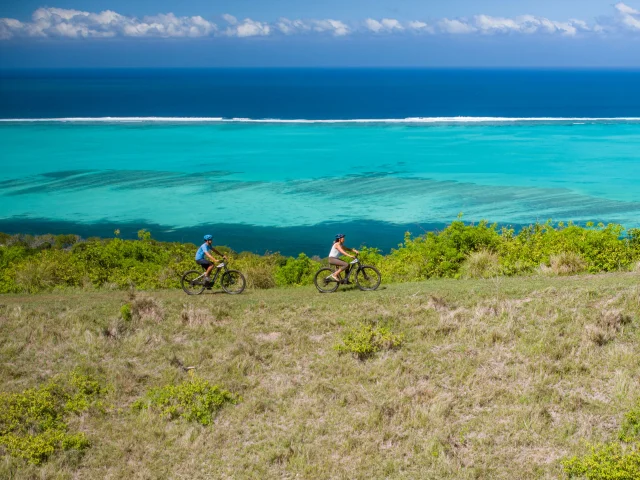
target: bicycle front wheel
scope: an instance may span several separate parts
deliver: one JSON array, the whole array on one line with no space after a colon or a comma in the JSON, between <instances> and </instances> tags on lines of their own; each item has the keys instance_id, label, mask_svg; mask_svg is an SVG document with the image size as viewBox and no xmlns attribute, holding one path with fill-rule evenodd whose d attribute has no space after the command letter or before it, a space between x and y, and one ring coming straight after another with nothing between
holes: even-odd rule
<instances>
[{"instance_id":1,"label":"bicycle front wheel","mask_svg":"<svg viewBox=\"0 0 640 480\"><path fill-rule=\"evenodd\" d=\"M205 285L204 278L201 272L195 270L192 270L185 272L181 279L181 285L183 290L189 295L196 295L200 294L204 291Z\"/></svg>"},{"instance_id":2,"label":"bicycle front wheel","mask_svg":"<svg viewBox=\"0 0 640 480\"><path fill-rule=\"evenodd\" d=\"M241 272L234 270L228 270L222 275L221 279L221 283L222 287L226 293L231 294L239 294L243 292L245 288L246 284L245 278Z\"/></svg>"},{"instance_id":3,"label":"bicycle front wheel","mask_svg":"<svg viewBox=\"0 0 640 480\"><path fill-rule=\"evenodd\" d=\"M336 291L339 285L340 284L330 277L333 273L333 269L326 267L320 269L315 275L314 279L314 283L317 289L322 293L330 293Z\"/></svg>"},{"instance_id":4,"label":"bicycle front wheel","mask_svg":"<svg viewBox=\"0 0 640 480\"><path fill-rule=\"evenodd\" d=\"M381 274L375 267L371 266L363 266L356 272L356 284L361 290L368 291L376 290L381 282Z\"/></svg>"}]
</instances>

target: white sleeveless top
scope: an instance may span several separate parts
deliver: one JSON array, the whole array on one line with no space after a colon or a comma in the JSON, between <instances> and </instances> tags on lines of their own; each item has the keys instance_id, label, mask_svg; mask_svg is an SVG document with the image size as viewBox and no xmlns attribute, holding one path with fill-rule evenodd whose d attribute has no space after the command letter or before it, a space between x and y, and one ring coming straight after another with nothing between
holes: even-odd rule
<instances>
[{"instance_id":1,"label":"white sleeveless top","mask_svg":"<svg viewBox=\"0 0 640 480\"><path fill-rule=\"evenodd\" d=\"M329 254L329 257L334 258L339 258L342 254L335 246L336 244L334 243Z\"/></svg>"}]
</instances>

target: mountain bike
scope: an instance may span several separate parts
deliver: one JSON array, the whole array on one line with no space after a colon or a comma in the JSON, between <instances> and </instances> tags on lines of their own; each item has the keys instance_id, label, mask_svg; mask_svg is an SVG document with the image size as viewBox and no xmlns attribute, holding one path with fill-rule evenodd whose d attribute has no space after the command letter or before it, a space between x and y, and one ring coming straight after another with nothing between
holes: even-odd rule
<instances>
[{"instance_id":1,"label":"mountain bike","mask_svg":"<svg viewBox=\"0 0 640 480\"><path fill-rule=\"evenodd\" d=\"M238 294L242 293L246 285L246 280L242 273L236 270L229 270L225 261L216 266L215 276L208 282L205 279L206 271L201 273L196 270L190 270L184 273L181 279L181 285L183 290L189 295L198 295L202 293L206 287L211 289L220 275L220 283L224 291L229 294Z\"/></svg>"},{"instance_id":2,"label":"mountain bike","mask_svg":"<svg viewBox=\"0 0 640 480\"><path fill-rule=\"evenodd\" d=\"M330 293L336 291L341 283L349 284L351 279L355 277L355 284L360 290L367 291L372 291L377 289L381 282L381 275L377 268L369 265L364 265L360 263L357 256L350 263L346 271L346 275L345 280L337 281L330 276L335 272L331 267L323 267L315 274L314 283L317 289L322 293Z\"/></svg>"}]
</instances>

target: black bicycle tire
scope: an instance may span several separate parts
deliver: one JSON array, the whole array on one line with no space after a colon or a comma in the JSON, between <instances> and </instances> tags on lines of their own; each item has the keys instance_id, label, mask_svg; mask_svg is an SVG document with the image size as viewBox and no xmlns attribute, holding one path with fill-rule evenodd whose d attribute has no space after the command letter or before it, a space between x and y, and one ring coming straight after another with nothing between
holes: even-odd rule
<instances>
[{"instance_id":1,"label":"black bicycle tire","mask_svg":"<svg viewBox=\"0 0 640 480\"><path fill-rule=\"evenodd\" d=\"M356 284L360 290L367 291L372 291L376 290L379 286L381 282L381 274L377 268L369 265L362 265L356 272L355 278ZM360 284L360 280L359 280L361 272L363 272L367 269L373 270L377 276L377 282L374 287L364 287Z\"/></svg>"},{"instance_id":2,"label":"black bicycle tire","mask_svg":"<svg viewBox=\"0 0 640 480\"><path fill-rule=\"evenodd\" d=\"M183 290L189 295L199 295L204 291L205 287L204 282L199 286L201 287L198 292L196 287L191 290L188 290L185 285L185 282L187 282L187 276L190 274L195 274L195 279L203 273L195 270L190 270L185 272L181 278L181 286Z\"/></svg>"},{"instance_id":3,"label":"black bicycle tire","mask_svg":"<svg viewBox=\"0 0 640 480\"><path fill-rule=\"evenodd\" d=\"M226 293L234 295L242 293L246 287L246 280L243 274L236 270L228 270L223 273L221 279L221 283L222 287ZM242 280L242 287L237 291L232 291L227 289L225 279L228 276L233 273L237 273Z\"/></svg>"},{"instance_id":4,"label":"black bicycle tire","mask_svg":"<svg viewBox=\"0 0 640 480\"><path fill-rule=\"evenodd\" d=\"M320 293L332 293L336 291L339 287L339 283L335 281L331 281L328 285L332 285L332 288L328 288L324 283L325 278L335 272L329 267L324 267L317 271L314 277L314 284ZM321 281L322 286L318 285Z\"/></svg>"}]
</instances>

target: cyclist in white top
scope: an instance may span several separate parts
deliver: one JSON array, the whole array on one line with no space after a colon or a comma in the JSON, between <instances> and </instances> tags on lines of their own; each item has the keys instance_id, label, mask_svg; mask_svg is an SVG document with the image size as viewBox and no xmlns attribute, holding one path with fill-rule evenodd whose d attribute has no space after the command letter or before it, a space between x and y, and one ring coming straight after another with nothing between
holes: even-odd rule
<instances>
[{"instance_id":1,"label":"cyclist in white top","mask_svg":"<svg viewBox=\"0 0 640 480\"><path fill-rule=\"evenodd\" d=\"M345 236L344 234L337 234L329 255L329 264L334 265L340 268L330 276L336 281L340 283L340 274L347 268L349 264L339 258L342 255L354 258L356 257L346 252L349 251L353 252L357 255L360 251L344 246Z\"/></svg>"}]
</instances>

